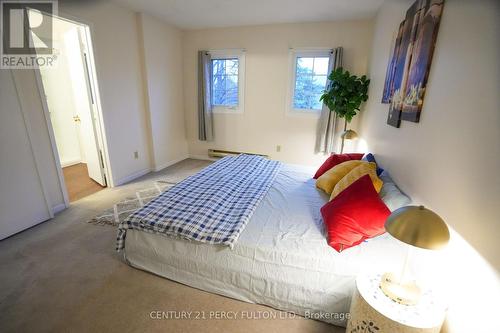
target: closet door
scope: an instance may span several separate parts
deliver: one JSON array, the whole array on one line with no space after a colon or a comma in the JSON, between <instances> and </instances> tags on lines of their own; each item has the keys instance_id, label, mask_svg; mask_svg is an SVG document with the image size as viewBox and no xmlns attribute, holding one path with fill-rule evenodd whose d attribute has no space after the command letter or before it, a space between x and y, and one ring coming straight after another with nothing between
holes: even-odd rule
<instances>
[{"instance_id":1,"label":"closet door","mask_svg":"<svg viewBox=\"0 0 500 333\"><path fill-rule=\"evenodd\" d=\"M19 102L12 75L10 70L0 70L0 157L0 239L4 238L50 218L48 207L38 173L25 121Z\"/></svg>"}]
</instances>

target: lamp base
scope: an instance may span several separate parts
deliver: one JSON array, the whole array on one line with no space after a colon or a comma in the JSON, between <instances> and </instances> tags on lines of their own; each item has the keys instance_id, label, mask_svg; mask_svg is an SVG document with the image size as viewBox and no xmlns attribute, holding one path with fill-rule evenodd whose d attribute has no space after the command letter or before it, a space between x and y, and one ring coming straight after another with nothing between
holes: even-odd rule
<instances>
[{"instance_id":1,"label":"lamp base","mask_svg":"<svg viewBox=\"0 0 500 333\"><path fill-rule=\"evenodd\" d=\"M382 277L380 284L380 288L387 297L400 304L407 305L413 305L417 304L420 298L421 291L414 281L406 283L400 281L391 273L385 273Z\"/></svg>"}]
</instances>

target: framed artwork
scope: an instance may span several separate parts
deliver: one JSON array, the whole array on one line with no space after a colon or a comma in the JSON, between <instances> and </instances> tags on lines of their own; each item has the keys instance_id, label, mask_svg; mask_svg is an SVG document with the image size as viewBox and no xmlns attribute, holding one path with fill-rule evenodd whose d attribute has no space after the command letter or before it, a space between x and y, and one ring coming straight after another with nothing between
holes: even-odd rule
<instances>
[{"instance_id":1,"label":"framed artwork","mask_svg":"<svg viewBox=\"0 0 500 333\"><path fill-rule=\"evenodd\" d=\"M400 25L391 58L388 63L382 103L390 103L387 123L392 126L399 127L402 119L410 121L418 122L420 117L429 72L443 6L445 0L416 0L406 13L405 19Z\"/></svg>"},{"instance_id":2,"label":"framed artwork","mask_svg":"<svg viewBox=\"0 0 500 333\"><path fill-rule=\"evenodd\" d=\"M404 20L400 25L398 31L394 34L393 39L391 46L392 52L387 66L386 77L386 81L385 79L383 94L382 99L382 103L390 103L393 92L393 79L396 62L401 43Z\"/></svg>"},{"instance_id":3,"label":"framed artwork","mask_svg":"<svg viewBox=\"0 0 500 333\"><path fill-rule=\"evenodd\" d=\"M418 21L418 28L415 34L415 38L412 49L412 53L410 66L408 70L408 75L402 109L402 119L414 122L419 122L429 73L436 41L442 12L444 3L444 0L428 0L422 1L422 6L419 10Z\"/></svg>"}]
</instances>

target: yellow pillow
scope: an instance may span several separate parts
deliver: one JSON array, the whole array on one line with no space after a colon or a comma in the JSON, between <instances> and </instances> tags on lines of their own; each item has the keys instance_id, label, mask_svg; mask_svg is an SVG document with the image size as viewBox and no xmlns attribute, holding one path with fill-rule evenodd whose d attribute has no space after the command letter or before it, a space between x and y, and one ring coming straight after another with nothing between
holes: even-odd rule
<instances>
[{"instance_id":1,"label":"yellow pillow","mask_svg":"<svg viewBox=\"0 0 500 333\"><path fill-rule=\"evenodd\" d=\"M331 194L336 184L346 175L352 170L358 166L362 164L368 164L369 162L358 160L352 160L350 161L342 162L329 170L319 177L316 182L316 187L321 189L327 193L327 194Z\"/></svg>"},{"instance_id":2,"label":"yellow pillow","mask_svg":"<svg viewBox=\"0 0 500 333\"><path fill-rule=\"evenodd\" d=\"M382 189L383 181L376 175L376 163L371 162L357 166L348 173L337 183L332 191L330 199L331 200L337 196L341 192L348 187L357 180L365 175L369 175L377 193Z\"/></svg>"}]
</instances>

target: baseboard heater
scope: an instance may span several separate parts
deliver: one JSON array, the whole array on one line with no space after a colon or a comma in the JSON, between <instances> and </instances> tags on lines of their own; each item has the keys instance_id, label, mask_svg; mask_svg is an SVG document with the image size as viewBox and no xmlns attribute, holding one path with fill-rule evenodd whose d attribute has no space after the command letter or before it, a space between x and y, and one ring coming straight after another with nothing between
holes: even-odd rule
<instances>
[{"instance_id":1,"label":"baseboard heater","mask_svg":"<svg viewBox=\"0 0 500 333\"><path fill-rule=\"evenodd\" d=\"M224 150L212 149L208 149L208 156L212 158L222 158L228 156L234 156L242 154L252 155L256 155L268 158L268 156L266 155L254 153L244 152L232 151Z\"/></svg>"}]
</instances>

